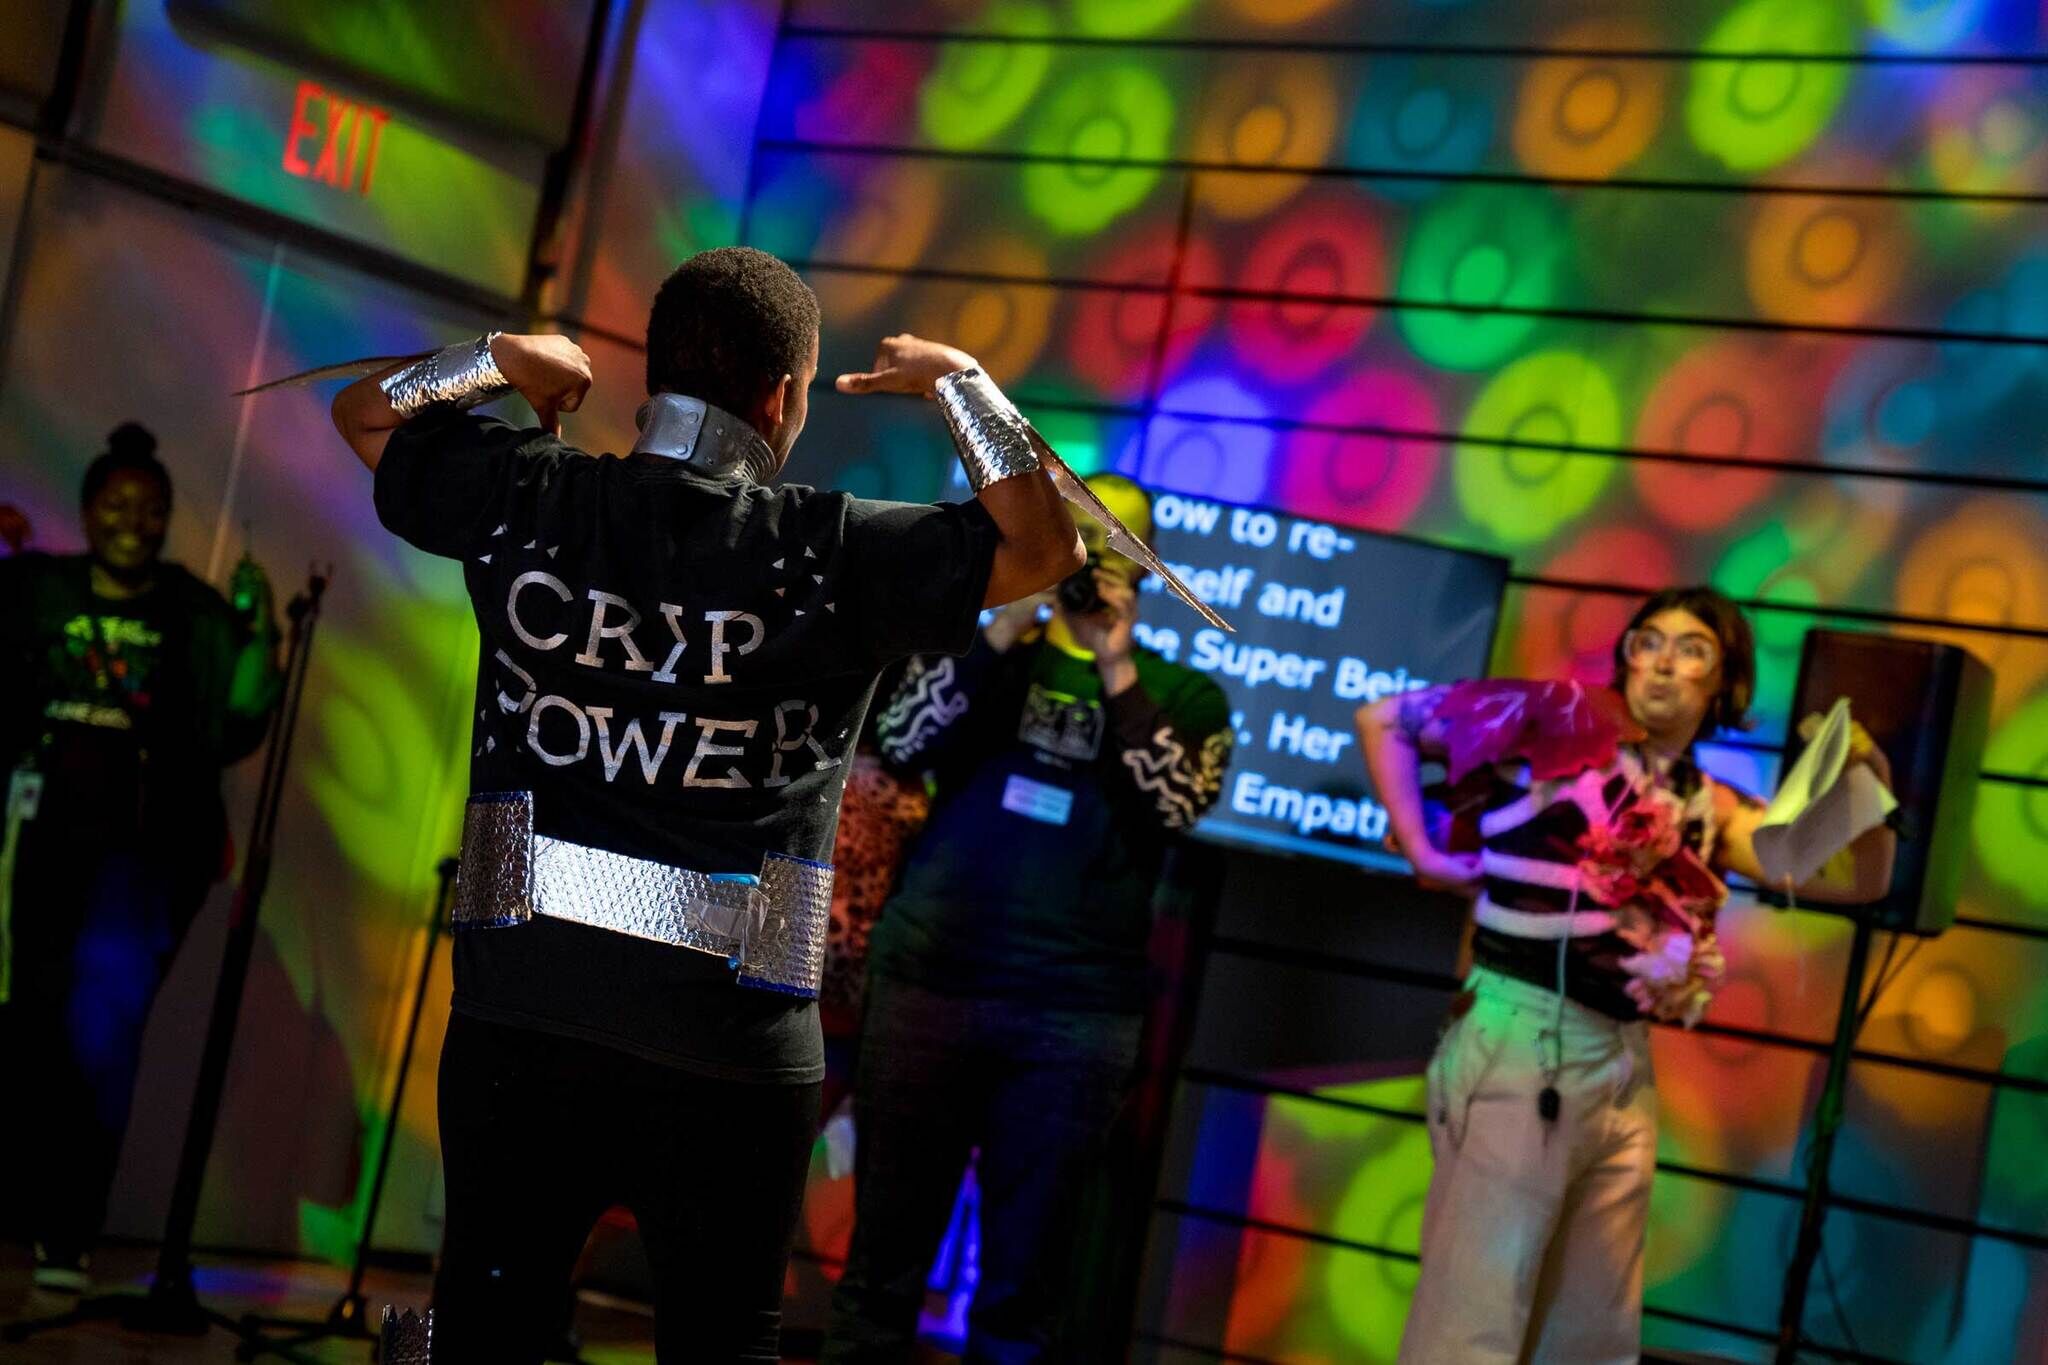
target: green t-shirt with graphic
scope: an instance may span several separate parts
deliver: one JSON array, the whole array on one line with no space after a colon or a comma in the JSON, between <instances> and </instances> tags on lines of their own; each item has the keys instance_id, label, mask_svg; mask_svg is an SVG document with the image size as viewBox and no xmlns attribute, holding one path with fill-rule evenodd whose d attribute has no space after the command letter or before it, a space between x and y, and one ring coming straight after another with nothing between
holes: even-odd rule
<instances>
[{"instance_id":1,"label":"green t-shirt with graphic","mask_svg":"<svg viewBox=\"0 0 2048 1365\"><path fill-rule=\"evenodd\" d=\"M883 753L899 769L928 772L936 788L931 817L872 936L871 970L948 993L1026 1000L1063 1008L1135 1011L1143 1007L1152 899L1166 849L1217 799L1232 737L1227 699L1212 679L1142 649L1135 653L1138 684L1105 701L1096 664L1045 642L1017 645L1000 655L979 641L966 657L923 660L909 672L877 722Z\"/></svg>"}]
</instances>

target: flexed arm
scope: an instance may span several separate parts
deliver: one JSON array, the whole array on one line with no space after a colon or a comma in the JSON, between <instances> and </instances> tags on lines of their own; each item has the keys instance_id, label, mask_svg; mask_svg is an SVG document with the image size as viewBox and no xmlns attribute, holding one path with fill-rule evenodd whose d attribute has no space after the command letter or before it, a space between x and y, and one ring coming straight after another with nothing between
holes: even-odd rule
<instances>
[{"instance_id":1,"label":"flexed arm","mask_svg":"<svg viewBox=\"0 0 2048 1365\"><path fill-rule=\"evenodd\" d=\"M495 333L445 348L425 358L399 362L348 385L334 399L330 413L337 429L368 469L376 470L392 432L426 409L443 404L459 408L472 407L516 391L533 407L544 430L557 431L559 413L577 410L592 381L589 358L574 341L559 335L515 335Z\"/></svg>"},{"instance_id":2,"label":"flexed arm","mask_svg":"<svg viewBox=\"0 0 2048 1365\"><path fill-rule=\"evenodd\" d=\"M969 354L950 346L905 333L882 338L871 371L839 375L835 387L844 394L891 393L923 396L939 402L977 498L996 525L999 538L983 606L1001 606L1051 587L1083 564L1084 550L1067 506L1031 449L1015 410Z\"/></svg>"},{"instance_id":3,"label":"flexed arm","mask_svg":"<svg viewBox=\"0 0 2048 1365\"><path fill-rule=\"evenodd\" d=\"M1445 751L1444 722L1436 715L1447 689L1440 686L1400 694L1360 708L1355 718L1362 752L1378 799L1388 810L1390 830L1422 883L1465 894L1476 893L1480 880L1479 860L1475 856L1451 854L1437 848L1429 837L1424 813L1420 766L1423 757L1441 757Z\"/></svg>"}]
</instances>

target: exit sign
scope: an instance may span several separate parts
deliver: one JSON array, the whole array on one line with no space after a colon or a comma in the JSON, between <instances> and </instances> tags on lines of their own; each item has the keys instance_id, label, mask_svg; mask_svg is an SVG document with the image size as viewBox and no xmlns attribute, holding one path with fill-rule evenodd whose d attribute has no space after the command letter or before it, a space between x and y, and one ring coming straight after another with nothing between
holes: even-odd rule
<instances>
[{"instance_id":1,"label":"exit sign","mask_svg":"<svg viewBox=\"0 0 2048 1365\"><path fill-rule=\"evenodd\" d=\"M145 165L501 294L515 294L523 281L549 148L539 143L496 134L473 118L451 117L368 94L373 76L285 63L210 28L207 16L312 12L297 0L123 0L118 6L112 58L93 141ZM466 0L460 9L497 12L497 0L480 6ZM0 0L0 16L20 6Z\"/></svg>"},{"instance_id":2,"label":"exit sign","mask_svg":"<svg viewBox=\"0 0 2048 1365\"><path fill-rule=\"evenodd\" d=\"M281 165L290 175L319 181L365 196L369 194L388 114L385 110L345 98L309 80L300 80L286 135Z\"/></svg>"}]
</instances>

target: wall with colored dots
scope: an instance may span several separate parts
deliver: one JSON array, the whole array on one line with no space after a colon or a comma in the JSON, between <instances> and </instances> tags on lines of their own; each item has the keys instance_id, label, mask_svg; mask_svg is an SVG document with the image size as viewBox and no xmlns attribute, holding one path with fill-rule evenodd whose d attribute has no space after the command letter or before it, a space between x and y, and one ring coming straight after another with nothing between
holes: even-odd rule
<instances>
[{"instance_id":1,"label":"wall with colored dots","mask_svg":"<svg viewBox=\"0 0 2048 1365\"><path fill-rule=\"evenodd\" d=\"M1958 927L1898 960L1866 1031L1837 1180L1858 1206L1830 1220L1834 1294L1816 1285L1811 1331L1899 1359L2037 1359L2048 1335L2048 1175L2048 504L2036 410L2048 366L2048 19L2031 0L901 0L655 0L555 6L269 6L233 0L129 0L93 31L72 118L41 160L32 136L61 58L61 17L29 25L0 55L0 246L13 265L0 327L0 435L18 452L3 482L52 548L69 547L77 475L117 420L150 420L180 481L171 557L219 573L248 545L289 589L309 558L338 564L203 1239L341 1256L351 1245L434 862L453 840L472 640L457 578L383 535L313 392L230 403L243 382L353 355L404 351L534 315L580 335L600 382L569 434L594 450L630 443L647 297L681 255L743 239L798 261L824 300L823 373L864 366L877 335L908 326L977 353L1072 462L1183 490L1510 555L1516 568L1495 671L1597 678L1635 592L1706 579L1752 604L1763 657L1757 728L1709 747L1717 771L1761 790L1772 784L1802 632L1816 623L1924 634L1966 645L1997 669L1996 711ZM1427 1158L1415 1082L1399 1076L1184 1085L1199 1127L1178 1212L1158 1219L1144 1330L1260 1361L1386 1359L1405 1311ZM1752 1356L1774 1316L1806 1116L1847 947L1838 921L1738 906L1725 919L1733 979L1704 1033L1658 1035L1665 1136L1647 1271L1651 1341ZM819 396L796 475L875 496L938 497L951 469L945 440L922 405ZM391 114L374 183L284 170L301 82L334 92L301 148L313 169L334 108ZM408 1103L380 1242L427 1250L438 1237L431 1089ZM117 1230L154 1231L175 1143L166 1120L131 1143ZM1303 987L1333 1018L1428 1017L1439 998L1329 974ZM174 1114L193 1056L184 1032L157 1030L140 1114ZM200 938L166 994L175 1021L204 1010L209 946ZM845 1187L818 1182L808 1219L824 1254L844 1236ZM575 149L558 235L538 243L548 166ZM1318 907L1294 930L1318 943L1384 893L1361 883L1357 906ZM602 31L587 122L568 146L588 35Z\"/></svg>"},{"instance_id":2,"label":"wall with colored dots","mask_svg":"<svg viewBox=\"0 0 2048 1365\"><path fill-rule=\"evenodd\" d=\"M2031 1178L2044 1104L2048 908L2027 868L2048 867L2048 479L2031 409L2048 352L2048 315L2029 304L2048 234L2042 14L2032 5L1760 0L1666 4L1031 3L864 5L798 0L782 23L755 140L742 236L802 264L825 303L824 371L859 365L878 333L908 325L964 344L1080 459L1172 488L1511 555L1516 568L1496 672L1604 679L1611 642L1642 589L1707 580L1752 605L1763 657L1756 728L1708 746L1714 769L1759 791L1773 784L1801 637L1814 624L1899 631L1964 643L1998 670L1998 696L1971 869L1955 931L1898 956L1865 1032L1836 1186L1861 1206L1830 1221L1831 1293L1817 1278L1807 1327L1820 1341L1914 1359L2032 1358L2048 1331L2041 1189ZM1182 1086L1182 1119L1202 1134L1158 1223L1143 1329L1163 1360L1193 1349L1287 1362L1391 1358L1406 1306L1428 1157L1414 1079L1318 1081L1292 1096L1272 1074ZM1829 1036L1848 940L1840 921L1740 904L1725 919L1733 979L1704 1034L1659 1033L1665 1132L1647 1275L1652 1343L1755 1356L1775 1322L1821 1040ZM820 405L804 456L895 496L928 496L940 470L915 409L891 420ZM1382 1013L1387 988L1360 979L1334 1007Z\"/></svg>"}]
</instances>

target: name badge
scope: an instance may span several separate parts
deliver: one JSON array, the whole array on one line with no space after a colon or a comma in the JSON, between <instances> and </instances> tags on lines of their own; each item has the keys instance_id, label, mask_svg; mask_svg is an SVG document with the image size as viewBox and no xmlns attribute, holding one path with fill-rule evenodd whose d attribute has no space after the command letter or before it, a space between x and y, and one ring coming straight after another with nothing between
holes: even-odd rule
<instances>
[{"instance_id":1,"label":"name badge","mask_svg":"<svg viewBox=\"0 0 2048 1365\"><path fill-rule=\"evenodd\" d=\"M7 816L25 820L34 819L38 813L44 778L40 773L25 769L17 769L11 776L7 807Z\"/></svg>"},{"instance_id":2,"label":"name badge","mask_svg":"<svg viewBox=\"0 0 2048 1365\"><path fill-rule=\"evenodd\" d=\"M1075 794L1069 789L1034 781L1020 775L1012 775L1007 779L1002 801L1004 809L1033 820L1058 826L1065 826L1070 818Z\"/></svg>"}]
</instances>

